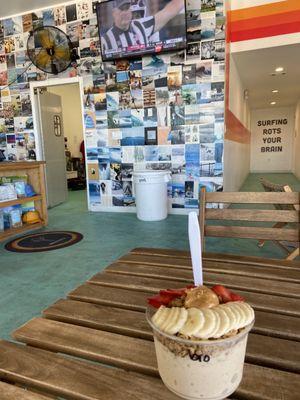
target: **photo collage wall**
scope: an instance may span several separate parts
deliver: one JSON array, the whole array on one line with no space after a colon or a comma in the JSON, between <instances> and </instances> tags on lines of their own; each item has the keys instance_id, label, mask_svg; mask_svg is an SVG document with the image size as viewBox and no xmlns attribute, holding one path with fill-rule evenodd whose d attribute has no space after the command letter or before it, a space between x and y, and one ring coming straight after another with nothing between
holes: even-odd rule
<instances>
[{"instance_id":1,"label":"photo collage wall","mask_svg":"<svg viewBox=\"0 0 300 400\"><path fill-rule=\"evenodd\" d=\"M168 187L170 209L180 208L185 209L198 208L198 192L203 185L210 191L221 190L223 182L224 102L225 54L225 13L223 0L186 0L188 46L186 50L112 62L102 62L95 9L96 2L84 1L35 12L0 21L0 151L9 161L19 161L35 159L35 139L29 88L30 82L78 76L82 77L84 89L85 142L90 209L95 211L111 207L134 207L135 203L132 173L136 170L170 170L173 178ZM26 53L26 45L30 30L37 27L55 25L68 34L79 55L78 63L56 76L44 73L31 64Z\"/></svg>"}]
</instances>

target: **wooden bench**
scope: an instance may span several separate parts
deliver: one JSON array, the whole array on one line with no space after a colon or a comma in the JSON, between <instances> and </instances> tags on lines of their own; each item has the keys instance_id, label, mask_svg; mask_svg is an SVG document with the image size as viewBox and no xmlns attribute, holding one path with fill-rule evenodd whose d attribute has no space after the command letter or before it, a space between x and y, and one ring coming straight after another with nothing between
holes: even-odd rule
<instances>
[{"instance_id":1,"label":"wooden bench","mask_svg":"<svg viewBox=\"0 0 300 400\"><path fill-rule=\"evenodd\" d=\"M177 396L166 388L159 377L157 366L152 333L145 317L147 297L161 289L170 287L177 288L189 284L192 280L191 258L185 250L145 249L134 249L69 293L66 299L60 299L43 311L42 315L33 319L14 331L12 335L17 342L0 341L0 400L44 400L55 399L84 400L131 400L137 398L145 400L178 400ZM233 397L237 400L259 399L264 400L298 400L300 391L300 342L300 268L300 263L283 260L272 260L253 257L232 256L221 254L203 254L204 283L208 285L216 283L225 284L244 296L255 309L255 325L249 336L243 380Z\"/></svg>"},{"instance_id":2,"label":"wooden bench","mask_svg":"<svg viewBox=\"0 0 300 400\"><path fill-rule=\"evenodd\" d=\"M202 245L204 250L205 244L205 237L218 237L233 238L256 239L263 241L269 240L278 242L283 241L296 242L299 249L300 236L299 223L300 221L298 207L300 203L300 193L292 192L216 192L207 193L203 187L200 194L199 221L202 238ZM207 205L212 203L219 205L234 205L241 204L244 208L208 208ZM272 227L261 226L261 224L250 226L246 224L253 223L273 223ZM277 209L264 209L269 205L275 205ZM296 251L293 255L289 255L288 259L298 256ZM214 224L208 224L207 221L214 221ZM229 224L230 220L234 224ZM281 206L279 210L277 206Z\"/></svg>"},{"instance_id":3,"label":"wooden bench","mask_svg":"<svg viewBox=\"0 0 300 400\"><path fill-rule=\"evenodd\" d=\"M266 192L282 192L289 193L293 192L289 185L285 185L275 184L269 181L264 178L260 178L260 181L263 187ZM283 242L274 242L285 250L289 255L285 258L288 260L292 260L300 255L299 243L292 243L292 247L295 247L295 249L291 251L289 247ZM295 205L290 205L274 204L275 209L280 210L295 210L299 212L300 208L299 205L293 204ZM274 228L282 228L288 224L283 222L279 222L274 225ZM265 243L264 239L259 241L259 246L262 247Z\"/></svg>"}]
</instances>

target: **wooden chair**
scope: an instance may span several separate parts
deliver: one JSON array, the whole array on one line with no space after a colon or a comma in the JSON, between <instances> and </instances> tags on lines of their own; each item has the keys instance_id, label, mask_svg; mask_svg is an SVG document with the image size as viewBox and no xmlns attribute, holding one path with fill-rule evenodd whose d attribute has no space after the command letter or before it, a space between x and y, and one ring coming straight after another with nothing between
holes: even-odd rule
<instances>
[{"instance_id":1,"label":"wooden chair","mask_svg":"<svg viewBox=\"0 0 300 400\"><path fill-rule=\"evenodd\" d=\"M298 245L295 251L289 254L288 259L293 259L299 255L299 245L300 239L299 222L300 220L299 211L295 209L262 209L268 204L274 205L293 206L298 207L300 203L300 193L294 192L287 193L283 192L206 192L205 188L202 188L200 193L199 206L199 219L202 241L202 248L204 249L204 240L206 236L215 237L224 237L265 240L276 241L276 242L283 241L296 242ZM208 203L229 204L242 204L244 208L207 208ZM245 222L261 222L281 224L287 225L285 227L276 225L271 227L257 226L246 226ZM222 225L222 221L234 221L234 225L226 224ZM210 220L216 221L212 226L206 223ZM293 223L296 226L290 227L289 223ZM253 204L257 208L250 208ZM236 224L241 221L240 225ZM220 224L216 224L219 220Z\"/></svg>"},{"instance_id":2,"label":"wooden chair","mask_svg":"<svg viewBox=\"0 0 300 400\"><path fill-rule=\"evenodd\" d=\"M267 180L264 178L260 178L260 182L266 192L289 192L287 193L294 192L289 185L276 184ZM277 242L275 243L285 250L288 254L287 259L293 259L299 255L299 245L296 243ZM275 209L280 210L300 210L300 206L294 205L274 204ZM281 228L287 225L289 223L279 222L272 227L277 228ZM261 248L265 242L264 240L260 240L258 244ZM292 252L290 250L291 246L295 248Z\"/></svg>"}]
</instances>

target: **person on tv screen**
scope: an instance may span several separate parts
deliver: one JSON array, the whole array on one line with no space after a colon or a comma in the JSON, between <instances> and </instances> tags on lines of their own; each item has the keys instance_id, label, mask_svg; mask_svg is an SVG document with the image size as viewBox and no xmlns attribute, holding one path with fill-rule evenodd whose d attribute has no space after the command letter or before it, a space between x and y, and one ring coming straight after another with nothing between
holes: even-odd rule
<instances>
[{"instance_id":1,"label":"person on tv screen","mask_svg":"<svg viewBox=\"0 0 300 400\"><path fill-rule=\"evenodd\" d=\"M153 34L160 31L167 23L177 15L178 15L184 6L183 0L170 0L164 8L156 13L154 16L146 16L141 17L140 15L145 15L146 11L146 7L144 5L145 11L141 14L137 15L136 10L138 7L142 12L143 5L143 1L129 0L114 0L112 11L113 25L102 37L102 45L104 52L119 51L123 48L142 45L147 46L152 42L154 37Z\"/></svg>"}]
</instances>

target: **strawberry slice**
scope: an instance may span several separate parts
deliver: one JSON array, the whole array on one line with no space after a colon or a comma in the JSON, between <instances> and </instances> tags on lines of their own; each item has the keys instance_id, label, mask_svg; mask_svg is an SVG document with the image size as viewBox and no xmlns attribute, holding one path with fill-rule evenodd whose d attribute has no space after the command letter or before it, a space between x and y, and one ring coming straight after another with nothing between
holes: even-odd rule
<instances>
[{"instance_id":1,"label":"strawberry slice","mask_svg":"<svg viewBox=\"0 0 300 400\"><path fill-rule=\"evenodd\" d=\"M166 290L162 290L158 293L161 295L165 295L175 297L181 297L185 292L185 290L183 289L171 290L173 289L164 289Z\"/></svg>"},{"instance_id":2,"label":"strawberry slice","mask_svg":"<svg viewBox=\"0 0 300 400\"><path fill-rule=\"evenodd\" d=\"M221 299L222 303L226 303L232 301L244 301L244 298L241 296L231 291L225 287L221 285L215 285L215 286L211 288Z\"/></svg>"},{"instance_id":3,"label":"strawberry slice","mask_svg":"<svg viewBox=\"0 0 300 400\"><path fill-rule=\"evenodd\" d=\"M162 305L163 305L167 306L174 298L174 296L165 294L158 294L147 299L148 303L149 304L156 308L158 308Z\"/></svg>"},{"instance_id":4,"label":"strawberry slice","mask_svg":"<svg viewBox=\"0 0 300 400\"><path fill-rule=\"evenodd\" d=\"M231 301L245 301L245 299L241 296L235 293L231 292Z\"/></svg>"},{"instance_id":5,"label":"strawberry slice","mask_svg":"<svg viewBox=\"0 0 300 400\"><path fill-rule=\"evenodd\" d=\"M221 298L222 302L222 303L226 303L230 301L231 301L231 293L228 289L221 285L216 285L211 288L211 290L212 290Z\"/></svg>"}]
</instances>

